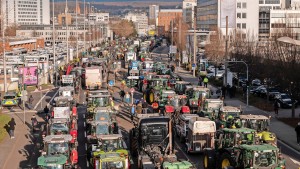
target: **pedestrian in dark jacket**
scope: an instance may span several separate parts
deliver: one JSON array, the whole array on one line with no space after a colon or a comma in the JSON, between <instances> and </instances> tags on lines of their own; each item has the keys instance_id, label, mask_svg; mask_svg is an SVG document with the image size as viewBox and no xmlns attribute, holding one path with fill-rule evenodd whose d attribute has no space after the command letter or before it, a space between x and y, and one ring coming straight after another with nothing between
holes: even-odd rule
<instances>
[{"instance_id":1,"label":"pedestrian in dark jacket","mask_svg":"<svg viewBox=\"0 0 300 169\"><path fill-rule=\"evenodd\" d=\"M14 136L14 132L16 124L14 118L10 118L12 119L8 122L9 127L9 131L10 137L11 139L16 138Z\"/></svg>"},{"instance_id":2,"label":"pedestrian in dark jacket","mask_svg":"<svg viewBox=\"0 0 300 169\"><path fill-rule=\"evenodd\" d=\"M222 96L225 100L226 91L226 87L224 86L223 85L221 89L222 93Z\"/></svg>"},{"instance_id":3,"label":"pedestrian in dark jacket","mask_svg":"<svg viewBox=\"0 0 300 169\"><path fill-rule=\"evenodd\" d=\"M298 122L297 126L295 128L297 139L297 144L300 145L300 122Z\"/></svg>"}]
</instances>

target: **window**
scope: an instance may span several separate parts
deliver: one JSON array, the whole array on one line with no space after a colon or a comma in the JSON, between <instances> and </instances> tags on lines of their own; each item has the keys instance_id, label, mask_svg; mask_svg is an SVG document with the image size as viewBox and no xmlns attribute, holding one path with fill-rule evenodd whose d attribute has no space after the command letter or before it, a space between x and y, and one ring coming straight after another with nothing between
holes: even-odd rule
<instances>
[{"instance_id":1,"label":"window","mask_svg":"<svg viewBox=\"0 0 300 169\"><path fill-rule=\"evenodd\" d=\"M241 13L237 13L237 18L241 18Z\"/></svg>"},{"instance_id":2,"label":"window","mask_svg":"<svg viewBox=\"0 0 300 169\"><path fill-rule=\"evenodd\" d=\"M242 23L242 29L246 29L246 23Z\"/></svg>"},{"instance_id":3,"label":"window","mask_svg":"<svg viewBox=\"0 0 300 169\"><path fill-rule=\"evenodd\" d=\"M237 4L237 8L241 8L241 3L239 1Z\"/></svg>"},{"instance_id":4,"label":"window","mask_svg":"<svg viewBox=\"0 0 300 169\"><path fill-rule=\"evenodd\" d=\"M237 29L240 29L241 28L241 24L239 23L237 23Z\"/></svg>"},{"instance_id":5,"label":"window","mask_svg":"<svg viewBox=\"0 0 300 169\"><path fill-rule=\"evenodd\" d=\"M245 18L243 19L247 18L246 15L247 17L246 13L242 13L242 18Z\"/></svg>"},{"instance_id":6,"label":"window","mask_svg":"<svg viewBox=\"0 0 300 169\"><path fill-rule=\"evenodd\" d=\"M242 6L244 9L247 8L247 4L248 3L244 2L243 1Z\"/></svg>"}]
</instances>

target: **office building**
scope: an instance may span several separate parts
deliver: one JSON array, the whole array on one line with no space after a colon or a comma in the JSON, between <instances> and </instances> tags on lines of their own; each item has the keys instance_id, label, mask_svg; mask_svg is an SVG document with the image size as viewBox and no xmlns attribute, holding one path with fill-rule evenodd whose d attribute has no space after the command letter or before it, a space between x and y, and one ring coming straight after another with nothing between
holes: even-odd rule
<instances>
[{"instance_id":1,"label":"office building","mask_svg":"<svg viewBox=\"0 0 300 169\"><path fill-rule=\"evenodd\" d=\"M5 19L4 19L6 27L7 26L15 24L20 25L33 25L46 24L50 24L50 7L49 0L3 0L1 6L2 9L4 13Z\"/></svg>"},{"instance_id":2,"label":"office building","mask_svg":"<svg viewBox=\"0 0 300 169\"><path fill-rule=\"evenodd\" d=\"M158 16L159 9L159 5L150 5L149 8L149 19L151 20L152 19L156 20L156 19Z\"/></svg>"},{"instance_id":3,"label":"office building","mask_svg":"<svg viewBox=\"0 0 300 169\"><path fill-rule=\"evenodd\" d=\"M175 22L182 19L182 9L161 9L158 14L158 26L159 26L161 30L163 26L164 27L164 31L167 32L170 31L172 21ZM164 32L163 31L159 31L162 32Z\"/></svg>"},{"instance_id":4,"label":"office building","mask_svg":"<svg viewBox=\"0 0 300 169\"><path fill-rule=\"evenodd\" d=\"M283 36L287 36L297 40L300 40L300 9L298 8L294 8L296 9L283 10L285 9L279 10L275 10L271 9L270 12L270 26L269 24L270 30L270 36L276 38Z\"/></svg>"},{"instance_id":5,"label":"office building","mask_svg":"<svg viewBox=\"0 0 300 169\"><path fill-rule=\"evenodd\" d=\"M125 17L125 19L133 22L135 26L136 32L137 30L138 35L147 35L148 33L148 15L147 17L146 13L128 13Z\"/></svg>"},{"instance_id":6,"label":"office building","mask_svg":"<svg viewBox=\"0 0 300 169\"><path fill-rule=\"evenodd\" d=\"M183 3L183 21L188 24L190 28L193 27L194 23L194 20L195 10L194 10L197 4L197 0L184 0Z\"/></svg>"}]
</instances>

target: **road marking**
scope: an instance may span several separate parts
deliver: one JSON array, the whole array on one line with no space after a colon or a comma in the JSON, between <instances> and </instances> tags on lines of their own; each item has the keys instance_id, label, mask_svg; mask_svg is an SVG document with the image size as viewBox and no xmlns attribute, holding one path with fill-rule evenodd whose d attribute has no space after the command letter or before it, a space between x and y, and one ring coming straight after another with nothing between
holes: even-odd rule
<instances>
[{"instance_id":1,"label":"road marking","mask_svg":"<svg viewBox=\"0 0 300 169\"><path fill-rule=\"evenodd\" d=\"M84 127L86 127L86 123L84 121Z\"/></svg>"},{"instance_id":2,"label":"road marking","mask_svg":"<svg viewBox=\"0 0 300 169\"><path fill-rule=\"evenodd\" d=\"M15 112L7 111L2 111L2 113L9 114L23 114L24 113L23 110L19 109L21 110L13 111ZM35 113L38 111L34 110L25 110L25 113Z\"/></svg>"},{"instance_id":3,"label":"road marking","mask_svg":"<svg viewBox=\"0 0 300 169\"><path fill-rule=\"evenodd\" d=\"M46 94L43 95L43 96L38 102L33 109L36 109L40 103L50 91L47 91ZM47 105L48 107L49 105L50 102L51 104L51 102L57 94L58 93L58 89L55 94L53 96Z\"/></svg>"},{"instance_id":4,"label":"road marking","mask_svg":"<svg viewBox=\"0 0 300 169\"><path fill-rule=\"evenodd\" d=\"M178 147L180 151L182 151L184 155L188 160L188 161L192 162L192 160L185 154L187 153L183 151L179 145L175 142L176 146Z\"/></svg>"},{"instance_id":5,"label":"road marking","mask_svg":"<svg viewBox=\"0 0 300 169\"><path fill-rule=\"evenodd\" d=\"M87 143L85 143L85 148L87 151Z\"/></svg>"},{"instance_id":6,"label":"road marking","mask_svg":"<svg viewBox=\"0 0 300 169\"><path fill-rule=\"evenodd\" d=\"M86 132L84 134L86 139Z\"/></svg>"},{"instance_id":7,"label":"road marking","mask_svg":"<svg viewBox=\"0 0 300 169\"><path fill-rule=\"evenodd\" d=\"M292 163L296 163L295 164L300 166L300 162L290 157L290 159L294 162Z\"/></svg>"},{"instance_id":8,"label":"road marking","mask_svg":"<svg viewBox=\"0 0 300 169\"><path fill-rule=\"evenodd\" d=\"M86 159L88 169L89 167L89 162L87 158Z\"/></svg>"},{"instance_id":9,"label":"road marking","mask_svg":"<svg viewBox=\"0 0 300 169\"><path fill-rule=\"evenodd\" d=\"M85 114L83 114L83 118L85 118Z\"/></svg>"},{"instance_id":10,"label":"road marking","mask_svg":"<svg viewBox=\"0 0 300 169\"><path fill-rule=\"evenodd\" d=\"M290 149L292 151L300 156L300 152L296 150L292 147L288 145L282 141L278 138L277 142L278 141L279 142Z\"/></svg>"}]
</instances>

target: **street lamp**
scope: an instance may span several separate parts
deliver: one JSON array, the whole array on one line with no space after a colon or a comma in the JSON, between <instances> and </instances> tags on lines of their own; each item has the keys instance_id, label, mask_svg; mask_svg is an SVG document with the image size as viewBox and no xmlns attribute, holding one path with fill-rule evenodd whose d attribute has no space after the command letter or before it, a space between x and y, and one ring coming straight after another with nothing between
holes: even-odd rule
<instances>
[{"instance_id":1,"label":"street lamp","mask_svg":"<svg viewBox=\"0 0 300 169\"><path fill-rule=\"evenodd\" d=\"M293 84L293 82L290 82L290 88L289 86L290 90L290 94L292 102L292 118L296 117L295 116L295 107L293 94L292 90Z\"/></svg>"}]
</instances>

